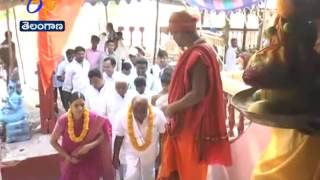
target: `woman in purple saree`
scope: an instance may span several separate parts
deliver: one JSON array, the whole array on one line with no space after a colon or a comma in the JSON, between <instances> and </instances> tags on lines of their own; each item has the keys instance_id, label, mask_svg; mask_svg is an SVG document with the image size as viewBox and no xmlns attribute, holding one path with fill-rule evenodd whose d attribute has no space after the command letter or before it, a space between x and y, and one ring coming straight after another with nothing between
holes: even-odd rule
<instances>
[{"instance_id":1,"label":"woman in purple saree","mask_svg":"<svg viewBox=\"0 0 320 180\"><path fill-rule=\"evenodd\" d=\"M80 93L73 93L70 98L71 103L70 110L65 114L60 117L52 134L51 139L51 144L59 153L62 157L61 166L61 175L60 180L114 180L114 170L112 166L111 151L111 124L107 119L89 111L85 106L85 97ZM60 137L62 137L62 141L61 146L58 142Z\"/></svg>"}]
</instances>

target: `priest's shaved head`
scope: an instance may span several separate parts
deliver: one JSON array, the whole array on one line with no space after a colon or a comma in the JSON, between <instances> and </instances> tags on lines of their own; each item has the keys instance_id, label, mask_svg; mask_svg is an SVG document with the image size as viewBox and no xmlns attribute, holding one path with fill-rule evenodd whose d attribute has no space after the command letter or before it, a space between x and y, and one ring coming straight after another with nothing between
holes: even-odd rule
<instances>
[{"instance_id":1,"label":"priest's shaved head","mask_svg":"<svg viewBox=\"0 0 320 180\"><path fill-rule=\"evenodd\" d=\"M186 11L180 11L178 12L174 12L171 16L169 22L169 30L178 46L182 48L191 46L194 42L195 40L199 38L198 34L197 33L197 26L196 26L199 19L196 15L193 15Z\"/></svg>"}]
</instances>

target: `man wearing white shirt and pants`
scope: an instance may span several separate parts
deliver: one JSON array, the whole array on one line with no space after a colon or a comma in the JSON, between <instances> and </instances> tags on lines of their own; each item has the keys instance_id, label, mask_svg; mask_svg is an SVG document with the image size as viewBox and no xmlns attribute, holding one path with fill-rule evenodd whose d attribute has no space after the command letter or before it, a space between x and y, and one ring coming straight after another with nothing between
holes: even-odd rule
<instances>
[{"instance_id":1,"label":"man wearing white shirt and pants","mask_svg":"<svg viewBox=\"0 0 320 180\"><path fill-rule=\"evenodd\" d=\"M239 67L237 65L237 60L238 50L237 39L233 38L231 40L231 45L227 50L225 59L226 59L225 71L234 71L239 70Z\"/></svg>"},{"instance_id":2,"label":"man wearing white shirt and pants","mask_svg":"<svg viewBox=\"0 0 320 180\"><path fill-rule=\"evenodd\" d=\"M84 94L86 98L86 102L88 106L89 109L95 112L99 115L103 116L107 116L107 106L108 96L110 95L110 91L107 88L105 84L103 79L102 74L99 70L100 69L94 69L90 71L88 75L90 82L91 86L86 90Z\"/></svg>"},{"instance_id":3,"label":"man wearing white shirt and pants","mask_svg":"<svg viewBox=\"0 0 320 180\"><path fill-rule=\"evenodd\" d=\"M119 72L115 71L116 65L116 60L112 57L108 57L104 59L103 66L103 77L105 81L107 88L113 91L115 90L115 83L118 78L123 75Z\"/></svg>"},{"instance_id":4,"label":"man wearing white shirt and pants","mask_svg":"<svg viewBox=\"0 0 320 180\"><path fill-rule=\"evenodd\" d=\"M118 169L120 165L120 160L119 156L120 150L121 147L122 149L124 157L124 162L121 163L125 164L126 168L124 180L151 180L155 179L155 174L154 170L156 162L160 161L161 147L159 148L162 136L165 130L165 116L160 110L153 107L149 104L147 98L140 96L135 96L128 111L119 122L115 130L116 139L114 146L113 164L116 169Z\"/></svg>"},{"instance_id":5,"label":"man wearing white shirt and pants","mask_svg":"<svg viewBox=\"0 0 320 180\"><path fill-rule=\"evenodd\" d=\"M115 81L115 91L111 91L108 97L107 104L107 114L112 125L115 127L117 123L116 120L117 120L119 115L121 116L124 111L125 111L135 95L134 91L128 89L128 83L126 77L123 75L119 76Z\"/></svg>"},{"instance_id":6,"label":"man wearing white shirt and pants","mask_svg":"<svg viewBox=\"0 0 320 180\"><path fill-rule=\"evenodd\" d=\"M116 79L115 86L115 91L113 91L109 94L107 102L107 114L110 121L112 125L114 131L116 126L118 122L117 122L125 112L135 94L134 95L133 91L128 89L128 85L127 78L125 75L121 75ZM119 169L119 174L117 174L117 178L123 179L123 167L122 165ZM115 133L113 131L112 136L112 144L114 144L115 137ZM122 156L122 153L120 153L120 156Z\"/></svg>"},{"instance_id":7,"label":"man wearing white shirt and pants","mask_svg":"<svg viewBox=\"0 0 320 180\"><path fill-rule=\"evenodd\" d=\"M67 65L65 78L63 86L63 90L71 93L75 92L79 92L84 93L84 92L88 87L90 83L89 82L88 73L90 69L90 65L88 61L84 59L85 55L85 49L82 47L76 47L75 50L75 58L68 66Z\"/></svg>"},{"instance_id":8,"label":"man wearing white shirt and pants","mask_svg":"<svg viewBox=\"0 0 320 180\"><path fill-rule=\"evenodd\" d=\"M74 58L75 54L73 49L68 49L66 52L66 59L62 61L58 64L56 75L56 79L62 83L62 93L60 94L61 96L62 103L65 110L66 111L68 111L69 107L69 96L71 95L70 93L63 90L63 85L65 78L66 70L67 66L71 63Z\"/></svg>"},{"instance_id":9,"label":"man wearing white shirt and pants","mask_svg":"<svg viewBox=\"0 0 320 180\"><path fill-rule=\"evenodd\" d=\"M136 89L136 95L142 95L146 97L147 99L148 97L148 101L151 102L152 97L156 94L158 94L152 91L150 91L150 90L146 88L146 81L145 77L141 76L138 76L134 81L135 91Z\"/></svg>"},{"instance_id":10,"label":"man wearing white shirt and pants","mask_svg":"<svg viewBox=\"0 0 320 180\"><path fill-rule=\"evenodd\" d=\"M137 76L132 80L131 85L131 87L135 87L134 84L134 79L138 76L142 76L145 77L146 81L146 86L147 90L149 90L153 92L158 93L162 90L162 87L160 79L157 77L156 77L149 73L147 73L148 67L148 62L147 60L143 58L139 58L136 62L136 64L135 64Z\"/></svg>"}]
</instances>

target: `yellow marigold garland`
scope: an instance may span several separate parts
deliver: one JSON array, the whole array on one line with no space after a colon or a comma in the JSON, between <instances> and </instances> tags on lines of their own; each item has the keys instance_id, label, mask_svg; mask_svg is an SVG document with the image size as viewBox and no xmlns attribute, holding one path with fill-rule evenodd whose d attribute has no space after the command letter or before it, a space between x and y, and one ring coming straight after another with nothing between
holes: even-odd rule
<instances>
[{"instance_id":1,"label":"yellow marigold garland","mask_svg":"<svg viewBox=\"0 0 320 180\"><path fill-rule=\"evenodd\" d=\"M132 106L129 107L128 114L127 113L128 119L128 133L130 141L134 148L138 151L143 151L147 149L152 142L153 136L154 117L154 114L150 105L148 107L148 127L146 137L143 139L145 139L145 143L141 145L138 143L136 138L133 126L133 110Z\"/></svg>"},{"instance_id":2,"label":"yellow marigold garland","mask_svg":"<svg viewBox=\"0 0 320 180\"><path fill-rule=\"evenodd\" d=\"M72 141L76 143L82 142L87 135L89 130L89 120L90 122L89 114L89 110L86 108L85 107L83 114L84 121L83 124L83 128L79 136L78 137L75 135L74 128L74 121L73 116L71 110L68 111L67 116L68 120L67 124L68 128L68 134L71 140Z\"/></svg>"}]
</instances>

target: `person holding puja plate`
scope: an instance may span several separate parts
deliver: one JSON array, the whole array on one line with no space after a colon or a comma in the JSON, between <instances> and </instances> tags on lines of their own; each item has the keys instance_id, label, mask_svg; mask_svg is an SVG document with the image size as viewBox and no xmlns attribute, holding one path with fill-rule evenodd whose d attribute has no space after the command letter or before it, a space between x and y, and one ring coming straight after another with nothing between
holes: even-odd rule
<instances>
[{"instance_id":1,"label":"person holding puja plate","mask_svg":"<svg viewBox=\"0 0 320 180\"><path fill-rule=\"evenodd\" d=\"M112 166L111 153L111 125L108 120L88 110L88 109L85 105L85 100L84 95L78 92L76 92L70 95L70 108L67 113L61 116L57 122L51 137L51 144L63 158L61 162L61 175L60 180L101 180L99 179L108 180L114 180L114 171ZM62 136L61 144L57 143Z\"/></svg>"}]
</instances>

